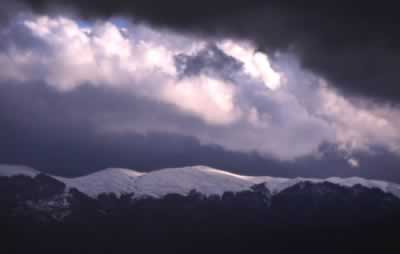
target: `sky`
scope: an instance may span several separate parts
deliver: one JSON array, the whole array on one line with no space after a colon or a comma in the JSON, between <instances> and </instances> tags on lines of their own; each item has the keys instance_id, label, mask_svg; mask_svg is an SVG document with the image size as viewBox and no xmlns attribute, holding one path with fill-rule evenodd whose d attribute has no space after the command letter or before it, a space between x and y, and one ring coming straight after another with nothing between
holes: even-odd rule
<instances>
[{"instance_id":1,"label":"sky","mask_svg":"<svg viewBox=\"0 0 400 254\"><path fill-rule=\"evenodd\" d=\"M146 171L162 168L202 164L247 175L266 175L292 177L358 176L400 182L400 106L399 72L400 60L398 17L390 4L354 0L351 6L345 1L311 1L304 5L291 1L164 1L120 0L92 2L88 1L2 0L0 13L0 163L28 165L49 173L67 176L78 176L109 167L120 167Z\"/></svg>"}]
</instances>

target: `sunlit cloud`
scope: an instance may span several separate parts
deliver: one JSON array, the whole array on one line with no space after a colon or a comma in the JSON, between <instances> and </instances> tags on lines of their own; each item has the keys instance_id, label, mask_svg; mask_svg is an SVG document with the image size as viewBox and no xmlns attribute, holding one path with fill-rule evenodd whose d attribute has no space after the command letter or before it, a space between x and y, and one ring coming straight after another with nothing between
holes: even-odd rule
<instances>
[{"instance_id":1,"label":"sunlit cloud","mask_svg":"<svg viewBox=\"0 0 400 254\"><path fill-rule=\"evenodd\" d=\"M6 50L0 53L0 79L20 82L27 85L34 81L41 81L62 93L68 93L83 86L106 87L137 97L145 98L157 105L174 107L177 118L193 119L189 128L172 117L139 122L131 118L103 121L96 120L96 131L105 132L168 132L195 137L203 143L220 145L229 150L250 152L254 151L283 160L290 160L318 153L320 146L327 143L336 145L347 154L360 150L367 151L374 146L381 146L397 153L400 149L400 134L399 110L392 106L381 105L361 99L362 103L355 103L353 98L345 97L329 87L324 79L304 70L293 56L282 54L272 58L249 43L228 38L218 39L200 39L163 30L158 30L147 25L127 23L122 27L110 21L97 22L83 26L76 20L66 17L32 16L17 22L10 30L15 29L15 40L5 45ZM22 32L40 46L24 47L19 46L17 33ZM347 162L354 167L361 165L357 159L352 157Z\"/></svg>"},{"instance_id":2,"label":"sunlit cloud","mask_svg":"<svg viewBox=\"0 0 400 254\"><path fill-rule=\"evenodd\" d=\"M266 86L272 90L276 90L282 85L283 79L282 74L279 73L272 69L271 64L267 55L261 52L255 50L255 48L243 42L239 43L235 42L231 40L227 40L218 44L224 51L226 53L240 60L244 65L244 71L249 74L253 78L262 80Z\"/></svg>"}]
</instances>

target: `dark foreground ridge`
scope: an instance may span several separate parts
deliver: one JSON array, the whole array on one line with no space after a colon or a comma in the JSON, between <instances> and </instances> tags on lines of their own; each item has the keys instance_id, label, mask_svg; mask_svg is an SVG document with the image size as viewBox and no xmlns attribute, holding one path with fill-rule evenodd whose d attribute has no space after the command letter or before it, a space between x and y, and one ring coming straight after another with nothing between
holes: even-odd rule
<instances>
[{"instance_id":1,"label":"dark foreground ridge","mask_svg":"<svg viewBox=\"0 0 400 254\"><path fill-rule=\"evenodd\" d=\"M386 253L400 250L400 244L398 231L400 224L400 199L378 189L371 189L358 185L351 187L344 187L327 182L321 183L301 182L275 195L271 194L264 184L255 185L249 190L236 193L226 192L221 196L206 196L194 190L188 195L169 194L161 198L141 197L136 199L134 193L119 196L104 193L93 199L75 189L67 189L65 184L47 175L40 174L34 177L22 176L0 177L0 209L1 253L200 253L246 253L262 251L262 253L339 253Z\"/></svg>"}]
</instances>

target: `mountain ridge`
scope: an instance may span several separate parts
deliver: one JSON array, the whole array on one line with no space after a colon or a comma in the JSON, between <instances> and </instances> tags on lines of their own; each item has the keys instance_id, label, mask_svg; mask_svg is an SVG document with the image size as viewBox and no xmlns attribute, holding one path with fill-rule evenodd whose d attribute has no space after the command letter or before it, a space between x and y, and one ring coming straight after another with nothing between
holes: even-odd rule
<instances>
[{"instance_id":1,"label":"mountain ridge","mask_svg":"<svg viewBox=\"0 0 400 254\"><path fill-rule=\"evenodd\" d=\"M318 254L328 246L332 253L343 253L349 245L364 249L399 249L397 232L400 225L400 199L392 194L383 192L380 188L365 187L356 181L366 184L373 182L357 178L338 183L293 180L275 179L270 177L258 178L237 175L205 167L178 169L167 169L145 174L123 169L111 169L87 176L79 182L67 182L25 167L22 171L9 167L2 171L0 166L0 233L9 253L42 253L123 253L135 246L135 251L146 253L182 253L175 250L185 245L185 253L214 253L216 243L219 249L216 253L246 253L253 246L255 251L268 245L268 249L278 253L297 253L300 245L307 251L312 246ZM103 192L96 196L94 192L87 194L83 191L97 191L119 188L124 191L129 187L130 193ZM282 190L272 194L264 182L247 186L257 180L269 181L270 189L273 183ZM80 190L71 185L75 183ZM65 248L72 245L75 249ZM347 188L344 184L353 185Z\"/></svg>"},{"instance_id":2,"label":"mountain ridge","mask_svg":"<svg viewBox=\"0 0 400 254\"><path fill-rule=\"evenodd\" d=\"M369 188L376 188L386 193L392 194L400 199L400 185L393 183L383 181L366 179L358 177L342 178L336 177L332 177L324 179L310 178L284 178L264 176L245 176L205 166L190 166L192 167L172 168L167 168L145 173L129 169L117 168L108 168L94 173L79 177L71 178L49 175L49 176L62 182L70 189L75 188L91 197L95 197L103 193L113 193L119 196L123 194L135 193L138 196L162 197L168 194L175 194L188 195L190 191L195 190L207 196L214 195L221 195L225 192L236 192L248 190L253 186L259 184L264 184L269 191L274 195L299 183L305 182L316 183L331 183L345 187L352 187L358 185ZM31 168L23 166L5 165L0 165L0 176L24 175L32 177L41 173L41 172Z\"/></svg>"}]
</instances>

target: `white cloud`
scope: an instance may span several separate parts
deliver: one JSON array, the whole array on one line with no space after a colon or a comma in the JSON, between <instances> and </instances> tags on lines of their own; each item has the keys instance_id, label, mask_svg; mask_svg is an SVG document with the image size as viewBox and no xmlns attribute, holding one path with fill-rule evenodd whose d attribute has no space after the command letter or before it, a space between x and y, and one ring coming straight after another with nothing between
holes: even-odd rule
<instances>
[{"instance_id":1,"label":"white cloud","mask_svg":"<svg viewBox=\"0 0 400 254\"><path fill-rule=\"evenodd\" d=\"M367 151L371 146L378 145L393 151L400 151L400 124L397 119L400 113L398 109L375 104L371 102L364 101L363 105L357 105L344 97L339 95L333 91L323 82L319 91L320 105L318 113L329 120L331 124L335 129L336 133L336 141L339 145L341 149L349 151L356 150L362 150Z\"/></svg>"},{"instance_id":2,"label":"white cloud","mask_svg":"<svg viewBox=\"0 0 400 254\"><path fill-rule=\"evenodd\" d=\"M194 113L204 119L208 123L213 124L222 125L231 123L239 119L241 114L240 109L236 107L234 100L235 94L235 89L233 84L201 75L195 78L189 78L170 83L162 89L162 97L171 104L175 104L183 110Z\"/></svg>"},{"instance_id":3,"label":"white cloud","mask_svg":"<svg viewBox=\"0 0 400 254\"><path fill-rule=\"evenodd\" d=\"M257 52L254 47L248 44L243 42L239 43L231 40L226 40L218 44L223 50L225 53L242 61L244 65L244 71L252 77L256 79L260 79L265 83L263 84L272 90L276 90L282 85L283 79L280 73L276 72L271 66L269 59L267 55L261 52Z\"/></svg>"},{"instance_id":4,"label":"white cloud","mask_svg":"<svg viewBox=\"0 0 400 254\"><path fill-rule=\"evenodd\" d=\"M394 107L378 105L364 100L357 104L328 87L322 79L304 71L295 60L286 55L279 55L273 65L266 54L259 52L249 43L230 40L201 40L141 25L130 25L123 29L110 22L101 22L82 28L77 21L63 17L51 18L43 16L26 20L21 24L31 33L32 39L45 43L46 49L24 48L9 44L7 50L0 51L0 79L26 82L43 80L49 85L63 92L68 92L84 84L109 87L149 99L156 103L167 104L176 107L176 114L191 117L200 121L190 128L184 127L173 119L156 119L146 124L127 119L123 122L103 122L97 127L103 131L167 131L197 137L203 143L221 145L228 149L244 151L256 151L286 160L317 153L319 146L325 143L336 143L343 151L367 150L376 144L394 151L400 151L400 111ZM195 55L209 43L215 43L223 52L242 64L243 68L225 78L205 73L182 77L177 73L174 57L179 54ZM353 166L357 166L359 162L354 159L347 161ZM272 67L279 66L279 72Z\"/></svg>"}]
</instances>

